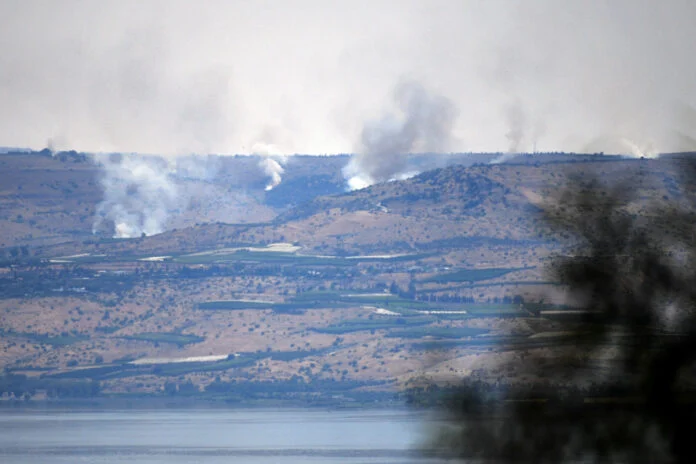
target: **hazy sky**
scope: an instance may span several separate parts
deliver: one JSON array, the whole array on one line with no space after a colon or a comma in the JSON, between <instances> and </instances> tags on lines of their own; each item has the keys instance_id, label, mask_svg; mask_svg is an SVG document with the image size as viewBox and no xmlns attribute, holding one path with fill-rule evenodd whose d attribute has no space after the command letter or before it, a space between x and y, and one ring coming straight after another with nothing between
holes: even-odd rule
<instances>
[{"instance_id":1,"label":"hazy sky","mask_svg":"<svg viewBox=\"0 0 696 464\"><path fill-rule=\"evenodd\" d=\"M642 150L669 151L696 147L696 64L696 2L692 0L528 0L433 1L381 0L360 1L303 0L249 1L3 0L0 4L0 145L44 147L50 142L57 149L165 153L210 152L249 152L255 144L272 144L284 153L330 153L359 151L362 125L399 109L391 95L403 80L418 81L428 92L451 99L458 111L448 150L467 151L548 150L626 151L632 143Z\"/></svg>"}]
</instances>

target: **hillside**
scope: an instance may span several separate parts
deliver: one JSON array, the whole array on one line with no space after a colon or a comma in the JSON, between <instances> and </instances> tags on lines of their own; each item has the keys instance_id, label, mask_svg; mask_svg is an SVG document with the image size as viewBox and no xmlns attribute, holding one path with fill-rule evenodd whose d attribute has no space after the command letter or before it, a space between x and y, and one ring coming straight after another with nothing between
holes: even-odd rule
<instances>
[{"instance_id":1,"label":"hillside","mask_svg":"<svg viewBox=\"0 0 696 464\"><path fill-rule=\"evenodd\" d=\"M637 176L643 180L642 199L648 201L671 201L680 196L678 185L679 167L669 160L637 160L602 157L582 162L456 166L429 171L408 180L377 185L358 191L316 197L265 222L246 224L230 224L223 221L177 230L151 237L128 241L90 240L37 250L40 255L54 256L96 250L119 253L145 249L152 253L178 253L229 246L290 242L299 244L307 253L352 254L440 251L468 248L501 246L527 248L548 242L548 233L538 214L541 202L553 199L572 177L598 177L610 185L628 181Z\"/></svg>"},{"instance_id":2,"label":"hillside","mask_svg":"<svg viewBox=\"0 0 696 464\"><path fill-rule=\"evenodd\" d=\"M107 187L125 192L123 207L135 209L139 206L125 197L138 198L142 205L159 201L160 191L148 192L149 183L168 182L174 191L164 205L167 209L164 224L166 230L219 221L242 223L267 221L288 208L307 200L309 195L337 193L343 191L340 169L345 162L345 157L295 157L285 165L285 182L274 191L265 192L266 176L259 164L261 158L252 156L211 156L195 159L188 157L175 158L167 165L158 166L162 158L130 155L91 155L72 152L52 154L46 150L41 152L12 152L0 154L0 227L3 232L0 248L19 246L33 246L89 239L96 232L99 237L111 237L115 225L108 223L97 225L101 207L109 194ZM157 166L161 171L155 180L137 170ZM118 158L134 161L119 170Z\"/></svg>"},{"instance_id":3,"label":"hillside","mask_svg":"<svg viewBox=\"0 0 696 464\"><path fill-rule=\"evenodd\" d=\"M551 234L539 214L541 203L554 200L569 179L599 177L609 185L640 181L640 199L630 207L638 214L649 204L678 200L690 186L679 186L679 159L637 160L596 157L562 162L530 162L444 167L401 181L381 184L359 191L322 196L336 181L309 183L297 179L338 175L325 164L324 173L299 159L295 177L288 175L288 192L308 185L297 206L272 207L259 201L257 207L272 208L273 214L266 221L232 225L222 221L185 227L148 237L122 239L69 233L69 227L82 228L88 220L62 222L56 208L45 207L57 234L52 242L45 234L37 245L9 232L23 246L5 248L0 289L0 361L6 370L20 376L37 398L61 382L79 389L83 382L97 382L102 395L191 394L234 401L322 392L358 400L366 392L395 391L422 375L446 379L470 374L485 380L536 381L516 378L515 360L530 350L555 350L562 346L569 310L556 283L549 280L543 269L550 254L563 251L563 238ZM13 164L17 186L39 193L25 198L33 208L27 215L33 219L56 177L55 159L41 158L37 164ZM89 199L94 190L83 195L51 187L54 205L76 205ZM90 165L70 160L78 167L61 170L84 178L74 189L90 186ZM24 197L6 192L5 201L20 209ZM35 222L33 230L44 232L49 223ZM545 297L545 304L522 305ZM433 355L432 346L450 351Z\"/></svg>"},{"instance_id":4,"label":"hillside","mask_svg":"<svg viewBox=\"0 0 696 464\"><path fill-rule=\"evenodd\" d=\"M147 221L149 217L139 217L144 211L161 217L162 228L159 232L210 223L256 223L272 220L279 214L310 201L317 196L339 194L345 191L345 182L341 171L348 161L348 155L312 156L298 155L278 159L282 182L271 190L265 190L270 178L264 163L268 158L257 156L211 156L161 158L156 156L89 154L70 152L53 153L46 150L40 152L12 151L0 154L0 225L3 231L0 249L16 246L34 246L83 240L93 237L106 238L115 235L114 214L120 210L131 220ZM410 162L414 167L443 166L492 158L485 155L461 154L457 155L413 155Z\"/></svg>"}]
</instances>

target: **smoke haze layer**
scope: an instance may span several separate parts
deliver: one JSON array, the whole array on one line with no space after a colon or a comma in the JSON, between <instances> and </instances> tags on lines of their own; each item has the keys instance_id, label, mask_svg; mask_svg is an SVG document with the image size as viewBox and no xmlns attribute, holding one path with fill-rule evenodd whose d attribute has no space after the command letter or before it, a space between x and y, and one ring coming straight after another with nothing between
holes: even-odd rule
<instances>
[{"instance_id":1,"label":"smoke haze layer","mask_svg":"<svg viewBox=\"0 0 696 464\"><path fill-rule=\"evenodd\" d=\"M90 1L6 0L0 6L0 145L63 149L112 152L171 153L249 153L260 132L270 124L283 127L289 135L278 147L282 153L344 153L352 151L366 124L388 106L387 95L402 76L408 76L436 94L447 96L461 113L452 127L453 151L507 152L511 151L546 151L663 152L696 148L696 127L691 116L696 105L696 79L691 47L696 40L696 3L689 0L567 0L427 1L405 0L321 2L317 0L274 2L152 0ZM517 106L527 123L519 127L509 108Z\"/></svg>"}]
</instances>

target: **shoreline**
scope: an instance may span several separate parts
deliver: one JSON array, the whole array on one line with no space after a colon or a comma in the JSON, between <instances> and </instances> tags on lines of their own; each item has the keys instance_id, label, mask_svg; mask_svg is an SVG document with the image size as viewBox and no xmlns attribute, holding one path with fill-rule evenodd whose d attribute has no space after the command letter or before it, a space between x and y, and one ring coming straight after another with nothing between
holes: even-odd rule
<instances>
[{"instance_id":1,"label":"shoreline","mask_svg":"<svg viewBox=\"0 0 696 464\"><path fill-rule=\"evenodd\" d=\"M188 398L154 397L133 396L135 397L115 397L72 399L22 400L8 399L0 401L0 411L7 410L50 410L61 409L82 410L97 409L101 410L148 409L253 409L259 410L268 409L279 409L360 410L398 409L410 410L415 408L408 406L405 400L394 399L369 402L330 400L320 400L310 401L294 399L258 400L233 401L222 399Z\"/></svg>"}]
</instances>

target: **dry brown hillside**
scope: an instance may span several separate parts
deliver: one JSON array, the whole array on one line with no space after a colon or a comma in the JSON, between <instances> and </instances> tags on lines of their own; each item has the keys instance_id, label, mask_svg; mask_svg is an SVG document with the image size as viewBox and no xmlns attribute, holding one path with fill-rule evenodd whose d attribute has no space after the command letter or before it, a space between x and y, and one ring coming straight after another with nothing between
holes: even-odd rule
<instances>
[{"instance_id":1,"label":"dry brown hillside","mask_svg":"<svg viewBox=\"0 0 696 464\"><path fill-rule=\"evenodd\" d=\"M281 214L263 223L231 224L221 221L181 228L149 237L122 239L64 234L59 244L47 240L5 257L6 268L0 268L0 361L4 368L44 381L89 379L100 382L104 392L141 394L189 384L212 395L228 395L239 382L291 382L282 388L297 388L297 382L348 382L358 393L363 388L396 389L424 375L447 379L471 374L485 380L538 381L516 377L515 362L531 350L557 350L566 332L564 293L544 272L549 255L563 250L561 237L551 235L538 212L544 202L558 201L558 193L571 177L589 180L598 176L609 186L628 181L639 184L639 196L629 208L639 215L651 204L678 203L688 185L679 185L680 165L674 159L636 160L601 158L590 161L453 166L423 173L409 180L381 184L359 191L317 197L292 208L278 208ZM16 181L4 190L8 209L20 207L17 186L42 193L30 201L29 218L40 216L37 205L44 204L52 220L32 225L39 234L52 226L65 231L56 208L88 201L89 195L73 195L61 190L50 205L43 196L59 178L54 163L64 163L63 175L81 175L87 187L94 174L89 164L75 163L46 158L17 169ZM428 354L433 343L453 350L446 356ZM35 171L46 168L51 174L39 181ZM537 302L542 295L546 303L531 308L522 303ZM7 237L16 237L5 217Z\"/></svg>"}]
</instances>

